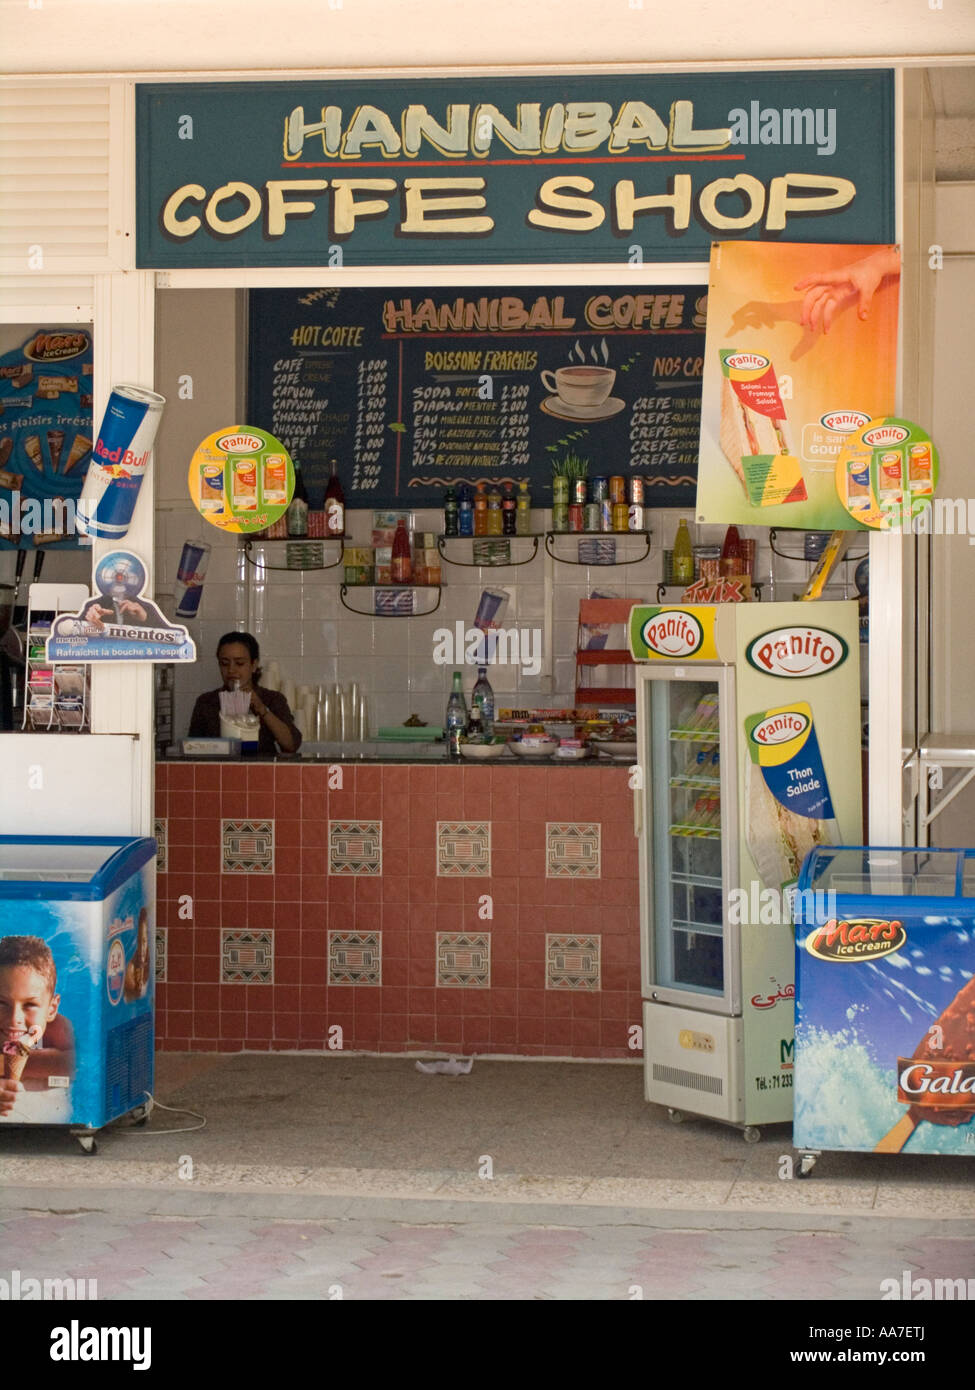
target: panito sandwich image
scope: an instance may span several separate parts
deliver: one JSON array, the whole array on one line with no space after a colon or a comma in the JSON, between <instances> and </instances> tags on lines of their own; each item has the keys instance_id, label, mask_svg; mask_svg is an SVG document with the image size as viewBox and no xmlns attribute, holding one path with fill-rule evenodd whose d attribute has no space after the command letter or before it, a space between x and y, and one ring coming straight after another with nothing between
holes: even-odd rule
<instances>
[{"instance_id":1,"label":"panito sandwich image","mask_svg":"<svg viewBox=\"0 0 975 1390\"><path fill-rule=\"evenodd\" d=\"M757 507L808 500L799 460L791 452L787 432L787 421L775 371L770 358L766 354L722 348L719 353L722 373L719 443L725 456L741 482L748 500Z\"/></svg>"}]
</instances>

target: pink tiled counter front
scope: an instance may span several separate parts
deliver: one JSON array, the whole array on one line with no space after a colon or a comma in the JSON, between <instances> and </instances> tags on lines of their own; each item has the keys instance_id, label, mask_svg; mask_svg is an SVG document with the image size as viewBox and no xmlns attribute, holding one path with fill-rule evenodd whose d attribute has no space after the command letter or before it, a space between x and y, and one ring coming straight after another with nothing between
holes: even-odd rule
<instances>
[{"instance_id":1,"label":"pink tiled counter front","mask_svg":"<svg viewBox=\"0 0 975 1390\"><path fill-rule=\"evenodd\" d=\"M157 765L156 811L160 853L157 947L157 1039L168 1050L404 1050L591 1058L633 1058L630 1030L641 1023L637 851L627 767L435 767L420 765L161 763Z\"/></svg>"}]
</instances>

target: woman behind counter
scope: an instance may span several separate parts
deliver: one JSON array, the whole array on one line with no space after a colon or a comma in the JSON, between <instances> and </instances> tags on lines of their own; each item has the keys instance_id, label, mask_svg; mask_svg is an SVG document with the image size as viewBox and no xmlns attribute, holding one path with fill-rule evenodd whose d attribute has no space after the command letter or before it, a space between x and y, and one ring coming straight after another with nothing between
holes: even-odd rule
<instances>
[{"instance_id":1,"label":"woman behind counter","mask_svg":"<svg viewBox=\"0 0 975 1390\"><path fill-rule=\"evenodd\" d=\"M257 682L261 674L259 644L248 632L230 632L218 641L217 658L225 690L237 689L251 693L250 709L260 720L258 756L274 757L279 750L284 753L296 753L303 738L295 724L288 704L282 693L263 688ZM220 689L203 693L197 700L190 720L189 737L220 737Z\"/></svg>"}]
</instances>

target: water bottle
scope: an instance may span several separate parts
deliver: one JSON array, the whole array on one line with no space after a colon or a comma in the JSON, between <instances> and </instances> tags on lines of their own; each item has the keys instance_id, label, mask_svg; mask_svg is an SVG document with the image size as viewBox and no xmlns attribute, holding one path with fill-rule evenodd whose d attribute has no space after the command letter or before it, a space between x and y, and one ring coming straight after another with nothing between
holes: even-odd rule
<instances>
[{"instance_id":1,"label":"water bottle","mask_svg":"<svg viewBox=\"0 0 975 1390\"><path fill-rule=\"evenodd\" d=\"M458 491L458 535L463 536L474 536L473 502L469 487L462 486Z\"/></svg>"},{"instance_id":2,"label":"water bottle","mask_svg":"<svg viewBox=\"0 0 975 1390\"><path fill-rule=\"evenodd\" d=\"M480 718L481 726L485 736L490 737L493 733L495 707L494 692L487 678L487 666L478 666L478 678L472 693L472 705L480 710Z\"/></svg>"},{"instance_id":3,"label":"water bottle","mask_svg":"<svg viewBox=\"0 0 975 1390\"><path fill-rule=\"evenodd\" d=\"M452 690L447 704L444 733L448 757L460 758L460 736L466 732L468 717L468 711L462 687L462 672L454 671Z\"/></svg>"}]
</instances>

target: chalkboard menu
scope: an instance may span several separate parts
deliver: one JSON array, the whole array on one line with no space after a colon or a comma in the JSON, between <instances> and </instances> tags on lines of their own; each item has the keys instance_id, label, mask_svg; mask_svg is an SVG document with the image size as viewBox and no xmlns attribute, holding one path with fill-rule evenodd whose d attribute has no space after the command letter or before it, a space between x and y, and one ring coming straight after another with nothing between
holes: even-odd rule
<instances>
[{"instance_id":1,"label":"chalkboard menu","mask_svg":"<svg viewBox=\"0 0 975 1390\"><path fill-rule=\"evenodd\" d=\"M401 289L255 290L250 292L247 421L278 437L300 465L314 505L320 505L334 457L349 508L440 506L446 486L527 480L534 506L549 506L553 465L570 452L588 461L589 475L636 475L646 478L646 506L695 506L707 290L701 285L661 287Z\"/></svg>"}]
</instances>

